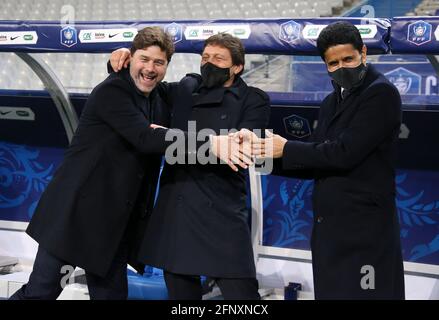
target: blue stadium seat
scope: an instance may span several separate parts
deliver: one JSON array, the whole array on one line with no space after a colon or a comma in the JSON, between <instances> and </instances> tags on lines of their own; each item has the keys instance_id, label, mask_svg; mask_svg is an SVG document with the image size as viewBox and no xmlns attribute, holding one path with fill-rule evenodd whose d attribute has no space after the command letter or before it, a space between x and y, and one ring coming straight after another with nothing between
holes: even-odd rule
<instances>
[{"instance_id":1,"label":"blue stadium seat","mask_svg":"<svg viewBox=\"0 0 439 320\"><path fill-rule=\"evenodd\" d=\"M144 275L140 275L133 271L128 268L128 300L168 300L168 294L164 279L162 270L155 268L150 267L146 267Z\"/></svg>"},{"instance_id":2,"label":"blue stadium seat","mask_svg":"<svg viewBox=\"0 0 439 320\"><path fill-rule=\"evenodd\" d=\"M127 270L128 284L128 300L168 300L168 294L163 274L163 270L154 267L146 266L144 275L139 275L139 274L129 269ZM203 292L206 293L210 292L213 288L209 287L210 280L209 282L205 276L201 276L201 281L203 288Z\"/></svg>"}]
</instances>

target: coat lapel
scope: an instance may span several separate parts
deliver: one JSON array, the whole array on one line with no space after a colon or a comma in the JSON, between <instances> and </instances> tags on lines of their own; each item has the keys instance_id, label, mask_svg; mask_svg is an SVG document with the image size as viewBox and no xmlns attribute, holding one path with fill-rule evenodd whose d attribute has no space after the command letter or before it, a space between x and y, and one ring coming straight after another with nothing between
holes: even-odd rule
<instances>
[{"instance_id":1,"label":"coat lapel","mask_svg":"<svg viewBox=\"0 0 439 320\"><path fill-rule=\"evenodd\" d=\"M202 88L201 88L200 92L195 93L192 95L194 102L193 106L196 107L202 106L204 105L221 104L223 100L224 96L224 88L218 88L211 90L207 91Z\"/></svg>"},{"instance_id":2,"label":"coat lapel","mask_svg":"<svg viewBox=\"0 0 439 320\"><path fill-rule=\"evenodd\" d=\"M241 77L237 76L232 86L225 88L226 87L221 87L213 89L207 89L202 86L192 95L194 102L193 106L196 107L206 105L206 106L211 105L217 105L223 103L224 95L225 97L226 92L231 92L235 97L239 99L244 93L246 86Z\"/></svg>"},{"instance_id":3,"label":"coat lapel","mask_svg":"<svg viewBox=\"0 0 439 320\"><path fill-rule=\"evenodd\" d=\"M136 105L145 116L148 120L152 121L153 120L148 118L150 118L150 116L147 111L147 105L150 101L149 102L149 97L145 96L136 86L134 82L129 73L129 69L125 69L121 71L120 72L121 76L127 81L134 90L134 96L136 103ZM150 95L154 95L156 90L154 89L150 94Z\"/></svg>"},{"instance_id":4,"label":"coat lapel","mask_svg":"<svg viewBox=\"0 0 439 320\"><path fill-rule=\"evenodd\" d=\"M339 116L346 110L349 105L349 100L352 100L353 94L348 95L343 101L340 97L340 89L334 93L335 94L334 99L335 100L332 106L333 109L331 113L332 117L330 119L328 123L327 128L328 129L330 125L332 125ZM339 106L338 108L336 107Z\"/></svg>"}]
</instances>

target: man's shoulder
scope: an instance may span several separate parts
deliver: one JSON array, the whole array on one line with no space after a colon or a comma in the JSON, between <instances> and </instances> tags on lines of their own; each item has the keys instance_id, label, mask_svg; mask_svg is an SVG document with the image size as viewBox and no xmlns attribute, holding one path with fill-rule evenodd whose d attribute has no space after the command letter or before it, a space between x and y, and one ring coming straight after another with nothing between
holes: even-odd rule
<instances>
[{"instance_id":1,"label":"man's shoulder","mask_svg":"<svg viewBox=\"0 0 439 320\"><path fill-rule=\"evenodd\" d=\"M201 85L202 80L201 75L200 75L196 73L187 73L179 82L179 84L188 88L195 90Z\"/></svg>"},{"instance_id":2,"label":"man's shoulder","mask_svg":"<svg viewBox=\"0 0 439 320\"><path fill-rule=\"evenodd\" d=\"M182 92L186 93L188 92L193 93L198 89L201 84L201 76L195 73L191 73L185 75L180 81L176 82L168 82L164 81L159 83L156 88L159 96L167 100L168 96L173 96Z\"/></svg>"},{"instance_id":3,"label":"man's shoulder","mask_svg":"<svg viewBox=\"0 0 439 320\"><path fill-rule=\"evenodd\" d=\"M250 97L252 97L259 100L261 99L267 102L271 101L267 93L261 89L256 87L250 86L248 86L249 94L250 92Z\"/></svg>"},{"instance_id":4,"label":"man's shoulder","mask_svg":"<svg viewBox=\"0 0 439 320\"><path fill-rule=\"evenodd\" d=\"M381 72L375 71L376 76L374 80L366 87L365 91L373 92L376 91L382 91L386 92L390 94L399 94L399 92L395 85L383 74Z\"/></svg>"},{"instance_id":5,"label":"man's shoulder","mask_svg":"<svg viewBox=\"0 0 439 320\"><path fill-rule=\"evenodd\" d=\"M89 112L108 112L111 108L108 106L115 106L120 107L124 106L127 99L132 99L133 94L133 90L129 83L122 77L116 73L112 73L103 81L96 86L94 88L88 97L84 111Z\"/></svg>"},{"instance_id":6,"label":"man's shoulder","mask_svg":"<svg viewBox=\"0 0 439 320\"><path fill-rule=\"evenodd\" d=\"M333 91L331 92L324 97L321 103L321 105L325 105L330 103L334 103L335 101L336 93L337 92Z\"/></svg>"},{"instance_id":7,"label":"man's shoulder","mask_svg":"<svg viewBox=\"0 0 439 320\"><path fill-rule=\"evenodd\" d=\"M188 73L178 81L174 82L168 82L164 81L159 83L158 86L159 87L187 86L191 86L196 87L200 86L202 81L201 75L194 73Z\"/></svg>"},{"instance_id":8,"label":"man's shoulder","mask_svg":"<svg viewBox=\"0 0 439 320\"><path fill-rule=\"evenodd\" d=\"M400 114L401 110L401 97L399 92L395 85L389 80L381 73L377 72L376 78L365 88L361 94L360 99L364 104L372 108L377 106L381 106L380 110L382 118L384 115L383 111L386 110L389 112L392 112L392 116L396 114ZM374 101L374 104L369 102Z\"/></svg>"},{"instance_id":9,"label":"man's shoulder","mask_svg":"<svg viewBox=\"0 0 439 320\"><path fill-rule=\"evenodd\" d=\"M183 81L196 81L200 83L201 83L202 79L201 75L196 73L188 73L180 80Z\"/></svg>"},{"instance_id":10,"label":"man's shoulder","mask_svg":"<svg viewBox=\"0 0 439 320\"><path fill-rule=\"evenodd\" d=\"M91 95L98 95L107 94L107 93L116 91L117 92L125 91L129 91L130 87L129 83L124 78L121 74L117 73L111 73L108 77L96 86L92 91Z\"/></svg>"}]
</instances>

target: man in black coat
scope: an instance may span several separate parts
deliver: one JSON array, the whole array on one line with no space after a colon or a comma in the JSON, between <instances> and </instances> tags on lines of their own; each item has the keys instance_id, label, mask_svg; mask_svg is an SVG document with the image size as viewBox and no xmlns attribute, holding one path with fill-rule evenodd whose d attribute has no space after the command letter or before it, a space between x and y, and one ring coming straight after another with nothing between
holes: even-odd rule
<instances>
[{"instance_id":1,"label":"man in black coat","mask_svg":"<svg viewBox=\"0 0 439 320\"><path fill-rule=\"evenodd\" d=\"M281 158L281 169L276 174L315 180L313 195L314 223L311 241L315 299L404 299L404 279L400 240L400 231L395 202L395 174L394 169L398 136L401 122L401 100L397 89L381 74L370 65L366 65L366 49L357 28L348 22L337 22L326 27L318 37L317 44L321 56L326 64L329 74L333 79L334 91L323 100L320 109L318 124L309 142L289 141L280 136L267 133L270 137L265 140L253 138L253 155L266 157ZM242 133L241 138L252 137Z\"/></svg>"},{"instance_id":2,"label":"man in black coat","mask_svg":"<svg viewBox=\"0 0 439 320\"><path fill-rule=\"evenodd\" d=\"M164 275L170 299L202 299L202 290L200 276L206 276L216 281L225 299L260 299L249 226L249 213L245 203L247 198L245 172L241 171L231 171L226 165L204 164L206 165L186 163L165 164L160 181L160 190L154 211L150 219L138 258L146 264L164 269ZM170 127L192 132L189 121L193 121L197 131L208 130L213 134L226 134L231 129L239 130L243 128L264 130L268 124L270 108L268 96L262 90L247 86L240 76L243 71L245 55L244 47L239 39L228 34L217 34L205 40L202 56L201 67L202 84L195 90L186 84L187 80L181 80L177 89L167 96L174 109ZM128 64L126 49L114 54L111 59L113 67L117 70Z\"/></svg>"},{"instance_id":3,"label":"man in black coat","mask_svg":"<svg viewBox=\"0 0 439 320\"><path fill-rule=\"evenodd\" d=\"M84 269L91 299L127 299L127 280L126 270L128 262L142 274L144 266L137 259L138 247L144 234L148 216L152 209L161 161L161 156L173 141L165 138L170 129L149 127L152 122L164 126L169 126L170 110L158 91L167 91L169 86L161 83L174 50L172 40L159 27L149 27L139 31L134 40L131 50L131 64L128 70L112 74L92 91L83 110L77 130L61 164L41 198L26 232L40 244L29 282L13 295L10 299L56 299L64 288L66 271L77 266ZM187 86L197 86L199 82L197 78L187 77Z\"/></svg>"},{"instance_id":4,"label":"man in black coat","mask_svg":"<svg viewBox=\"0 0 439 320\"><path fill-rule=\"evenodd\" d=\"M247 191L244 171L234 172L224 165L179 164L171 165L166 164L161 179L159 195L140 252L140 257L145 264L152 265L163 269L170 299L201 299L200 274L216 280L224 299L259 299L258 288L249 224L249 212L246 205ZM221 130L242 129L265 129L268 123L270 109L268 96L262 91L256 88L247 86L240 77L244 64L244 50L240 40L227 34L219 34L206 40L201 63L202 84L194 94L185 90L179 91L174 97L172 127L188 131L188 121L195 121L197 130L209 129L220 135Z\"/></svg>"},{"instance_id":5,"label":"man in black coat","mask_svg":"<svg viewBox=\"0 0 439 320\"><path fill-rule=\"evenodd\" d=\"M250 232L248 210L246 206L246 182L244 172L233 172L227 166L181 164L170 165L166 164L162 174L159 195L140 252L140 257L143 262L163 269L170 299L201 299L200 274L215 279L225 299L258 299L259 295ZM195 121L197 130L209 129L220 135L220 130L241 129L265 129L269 118L269 100L267 95L259 89L247 86L240 77L244 64L244 50L240 40L227 34L219 34L206 40L202 56L201 74L203 78L202 84L194 93L182 89L173 96L173 108L174 112L171 127L188 131L188 121Z\"/></svg>"}]
</instances>

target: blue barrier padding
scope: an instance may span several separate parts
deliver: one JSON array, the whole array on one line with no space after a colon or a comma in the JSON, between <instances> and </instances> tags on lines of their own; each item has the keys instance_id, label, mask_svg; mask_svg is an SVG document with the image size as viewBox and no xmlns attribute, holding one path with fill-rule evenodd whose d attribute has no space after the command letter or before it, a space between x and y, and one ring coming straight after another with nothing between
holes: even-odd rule
<instances>
[{"instance_id":1,"label":"blue barrier padding","mask_svg":"<svg viewBox=\"0 0 439 320\"><path fill-rule=\"evenodd\" d=\"M221 32L228 32L242 39L248 53L298 55L318 55L315 44L318 35L325 25L335 21L346 20L358 26L370 54L403 53L428 54L435 54L439 53L438 36L439 17L427 17L396 17L391 19L377 18L335 17L331 18L298 19L216 20L151 21L109 21L104 23L95 21L83 22L73 25L61 25L57 22L51 21L0 21L0 51L7 52L13 51L20 52L78 52L101 53L110 52L118 48L129 46L138 30L146 26L156 25L161 27L172 34L177 52L194 53L200 53L205 39L209 36Z\"/></svg>"},{"instance_id":2,"label":"blue barrier padding","mask_svg":"<svg viewBox=\"0 0 439 320\"><path fill-rule=\"evenodd\" d=\"M3 112L16 113L19 111L4 111L4 108L20 108L23 115L13 120L2 117L0 120L0 141L32 146L62 148L66 148L69 143L61 118L54 102L47 92L41 91L34 91L32 92L20 90L0 90L0 106ZM88 95L71 95L70 99L75 110L78 115L81 113ZM32 121L24 121L29 118Z\"/></svg>"},{"instance_id":3,"label":"blue barrier padding","mask_svg":"<svg viewBox=\"0 0 439 320\"><path fill-rule=\"evenodd\" d=\"M198 53L202 51L204 40L214 34L221 32L227 32L240 38L245 46L247 53L258 53L296 55L317 55L315 43L319 32L329 23L340 20L347 20L358 26L370 53L381 54L389 52L388 42L390 23L389 19L366 19L337 17L338 18L290 19L266 19L248 20L244 19L224 20L145 21L112 21L100 22L94 21L77 23L73 25L61 25L57 22L51 21L0 21L0 51L33 52L77 52L100 53L110 52L121 47L129 47L138 30L147 26L159 26L172 35L176 48L176 52Z\"/></svg>"},{"instance_id":4,"label":"blue barrier padding","mask_svg":"<svg viewBox=\"0 0 439 320\"><path fill-rule=\"evenodd\" d=\"M392 53L397 53L428 54L438 54L439 50L439 17L433 17L429 16L427 17L396 17L392 19L390 44Z\"/></svg>"}]
</instances>

